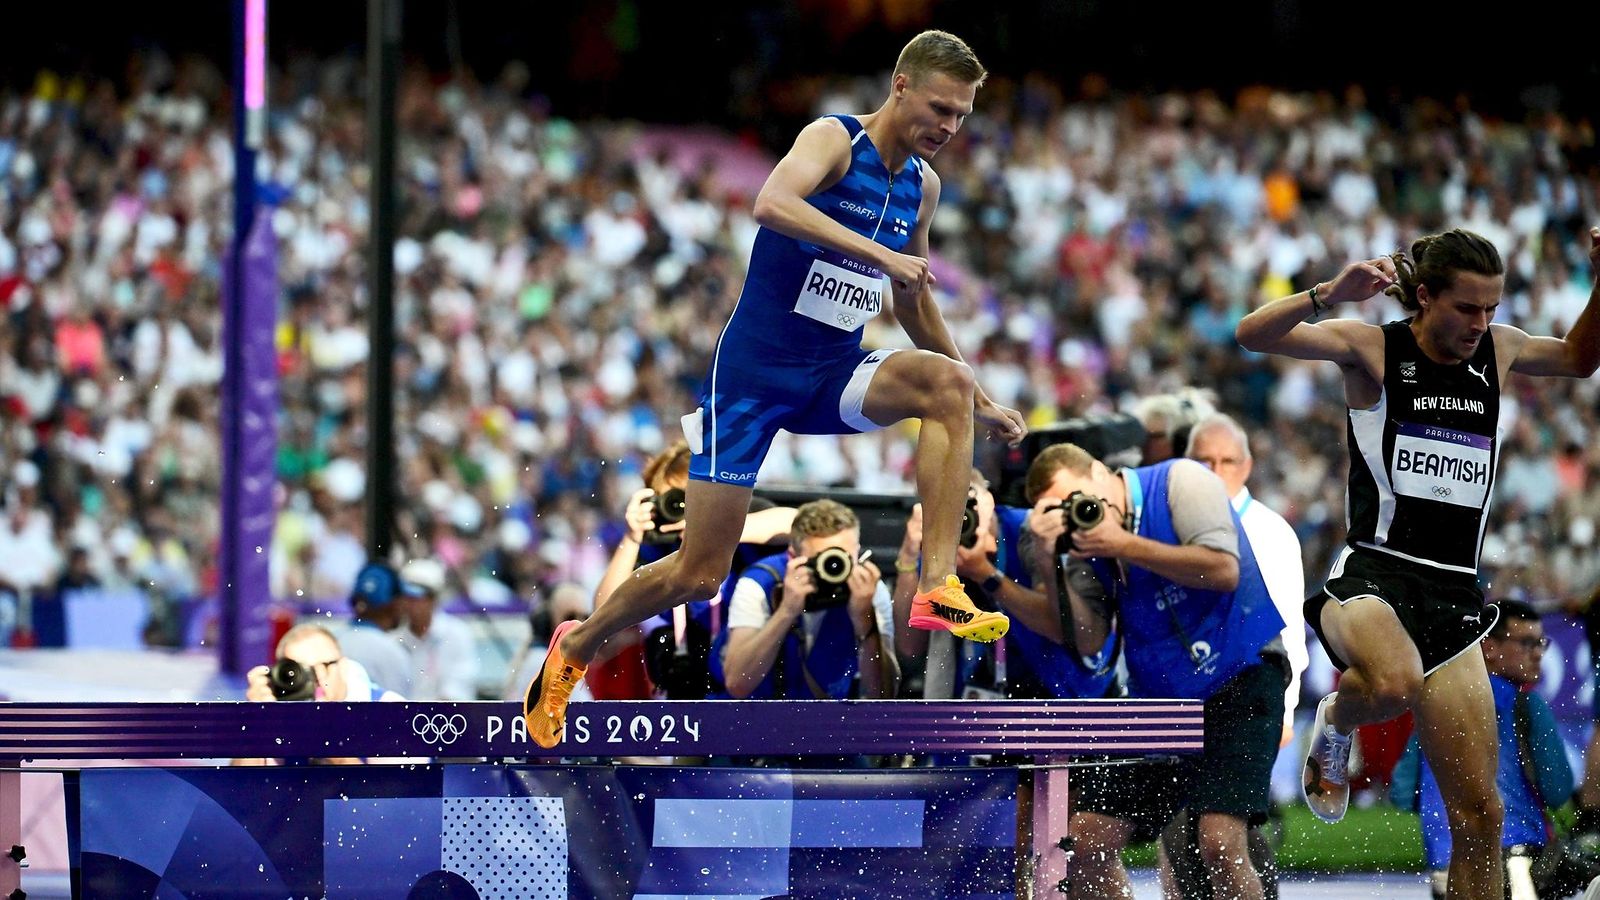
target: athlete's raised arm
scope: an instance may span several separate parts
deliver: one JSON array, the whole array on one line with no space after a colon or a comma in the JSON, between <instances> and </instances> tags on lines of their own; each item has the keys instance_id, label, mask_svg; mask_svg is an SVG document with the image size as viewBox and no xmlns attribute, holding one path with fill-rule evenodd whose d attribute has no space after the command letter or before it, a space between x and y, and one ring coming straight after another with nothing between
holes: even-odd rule
<instances>
[{"instance_id":1,"label":"athlete's raised arm","mask_svg":"<svg viewBox=\"0 0 1600 900\"><path fill-rule=\"evenodd\" d=\"M1514 326L1494 325L1496 346L1511 359L1510 370L1527 375L1587 378L1600 368L1600 298L1600 227L1592 227L1589 233L1591 244L1589 255L1597 274L1596 282L1585 308L1564 338L1545 336L1531 336Z\"/></svg>"},{"instance_id":2,"label":"athlete's raised arm","mask_svg":"<svg viewBox=\"0 0 1600 900\"><path fill-rule=\"evenodd\" d=\"M1271 302L1244 317L1236 328L1236 339L1245 349L1309 360L1329 360L1350 368L1364 363L1362 349L1369 346L1381 347L1381 334L1376 327L1358 321L1337 319L1319 322L1305 322L1307 315L1320 315L1335 304L1365 301L1394 283L1394 262L1386 257L1351 263L1330 282L1313 287L1317 294L1313 299L1311 291L1300 292Z\"/></svg>"}]
</instances>

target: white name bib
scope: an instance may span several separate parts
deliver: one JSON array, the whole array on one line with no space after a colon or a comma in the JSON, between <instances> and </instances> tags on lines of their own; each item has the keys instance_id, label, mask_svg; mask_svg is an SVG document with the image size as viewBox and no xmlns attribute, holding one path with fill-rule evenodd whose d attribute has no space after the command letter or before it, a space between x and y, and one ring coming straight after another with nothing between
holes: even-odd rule
<instances>
[{"instance_id":1,"label":"white name bib","mask_svg":"<svg viewBox=\"0 0 1600 900\"><path fill-rule=\"evenodd\" d=\"M1487 497L1492 471L1492 440L1487 437L1440 427L1398 422L1391 463L1393 486L1396 494L1481 509Z\"/></svg>"},{"instance_id":2,"label":"white name bib","mask_svg":"<svg viewBox=\"0 0 1600 900\"><path fill-rule=\"evenodd\" d=\"M822 258L815 260L806 274L794 307L795 312L814 320L845 331L855 331L881 311L886 278L877 270L840 257L841 266Z\"/></svg>"}]
</instances>

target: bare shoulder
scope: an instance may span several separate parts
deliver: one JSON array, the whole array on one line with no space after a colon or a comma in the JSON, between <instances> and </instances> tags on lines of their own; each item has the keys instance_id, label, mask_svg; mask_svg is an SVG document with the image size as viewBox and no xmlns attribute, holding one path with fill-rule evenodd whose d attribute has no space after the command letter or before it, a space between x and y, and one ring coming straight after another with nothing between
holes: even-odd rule
<instances>
[{"instance_id":1,"label":"bare shoulder","mask_svg":"<svg viewBox=\"0 0 1600 900\"><path fill-rule=\"evenodd\" d=\"M1501 355L1514 355L1531 337L1527 332L1516 326L1500 323L1490 323L1490 328L1497 352Z\"/></svg>"},{"instance_id":2,"label":"bare shoulder","mask_svg":"<svg viewBox=\"0 0 1600 900\"><path fill-rule=\"evenodd\" d=\"M1334 319L1317 325L1334 335L1349 349L1345 358L1336 360L1345 368L1362 370L1381 381L1384 364L1385 340L1382 328L1363 321L1351 319Z\"/></svg>"},{"instance_id":3,"label":"bare shoulder","mask_svg":"<svg viewBox=\"0 0 1600 900\"><path fill-rule=\"evenodd\" d=\"M797 149L803 146L811 146L837 148L848 147L850 140L849 132L840 120L831 116L827 116L814 120L806 125L797 135L794 145Z\"/></svg>"}]
</instances>

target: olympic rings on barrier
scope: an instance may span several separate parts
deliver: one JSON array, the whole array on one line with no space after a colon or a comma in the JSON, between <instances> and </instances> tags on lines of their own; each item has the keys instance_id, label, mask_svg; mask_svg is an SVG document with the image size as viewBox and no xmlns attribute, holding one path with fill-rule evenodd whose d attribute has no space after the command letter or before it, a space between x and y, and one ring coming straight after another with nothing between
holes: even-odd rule
<instances>
[{"instance_id":1,"label":"olympic rings on barrier","mask_svg":"<svg viewBox=\"0 0 1600 900\"><path fill-rule=\"evenodd\" d=\"M466 719L461 713L448 716L440 712L431 716L419 712L413 718L411 723L414 734L427 743L452 744L466 732Z\"/></svg>"}]
</instances>

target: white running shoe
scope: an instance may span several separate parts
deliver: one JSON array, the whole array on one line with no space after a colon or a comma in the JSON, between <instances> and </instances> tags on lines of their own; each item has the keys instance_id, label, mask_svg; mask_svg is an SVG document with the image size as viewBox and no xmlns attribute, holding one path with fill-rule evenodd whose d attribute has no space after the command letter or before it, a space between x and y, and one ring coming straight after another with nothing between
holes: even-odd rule
<instances>
[{"instance_id":1,"label":"white running shoe","mask_svg":"<svg viewBox=\"0 0 1600 900\"><path fill-rule=\"evenodd\" d=\"M1590 882L1585 891L1581 896L1581 900L1600 900L1600 876L1598 876Z\"/></svg>"},{"instance_id":2,"label":"white running shoe","mask_svg":"<svg viewBox=\"0 0 1600 900\"><path fill-rule=\"evenodd\" d=\"M1301 782L1304 798L1312 812L1324 822L1333 823L1340 821L1345 815L1349 801L1348 768L1353 736L1340 734L1327 719L1328 709L1337 696L1336 692L1325 697L1318 703L1311 740Z\"/></svg>"}]
</instances>

